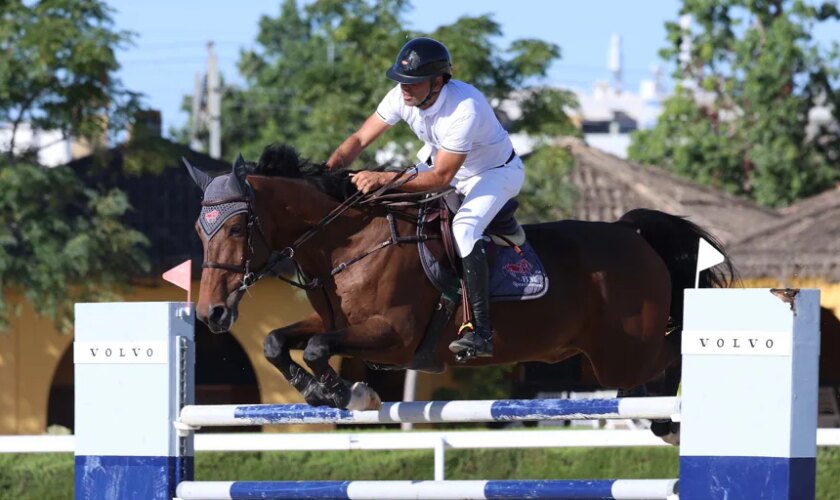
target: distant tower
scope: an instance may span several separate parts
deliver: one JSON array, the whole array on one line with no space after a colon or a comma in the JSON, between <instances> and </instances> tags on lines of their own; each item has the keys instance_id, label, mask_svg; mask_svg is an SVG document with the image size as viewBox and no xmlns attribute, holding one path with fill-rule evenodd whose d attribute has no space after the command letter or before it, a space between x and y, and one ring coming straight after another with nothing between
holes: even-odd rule
<instances>
[{"instance_id":1,"label":"distant tower","mask_svg":"<svg viewBox=\"0 0 840 500\"><path fill-rule=\"evenodd\" d=\"M613 76L613 87L616 93L620 93L622 89L622 78L623 56L621 48L621 37L617 32L611 35L608 62L608 68Z\"/></svg>"},{"instance_id":2,"label":"distant tower","mask_svg":"<svg viewBox=\"0 0 840 500\"><path fill-rule=\"evenodd\" d=\"M657 64L653 64L650 69L652 78L643 80L640 87L640 93L643 103L638 122L639 128L644 130L653 128L661 111L661 102L663 91L661 80L662 72L661 67Z\"/></svg>"},{"instance_id":3,"label":"distant tower","mask_svg":"<svg viewBox=\"0 0 840 500\"><path fill-rule=\"evenodd\" d=\"M693 19L691 15L682 15L680 18L679 23L682 33L682 38L680 46L680 52L678 57L680 65L684 72L687 73L687 67L691 64L692 58L692 52L693 46L692 41L691 26L693 22ZM687 83L687 75L683 84Z\"/></svg>"}]
</instances>

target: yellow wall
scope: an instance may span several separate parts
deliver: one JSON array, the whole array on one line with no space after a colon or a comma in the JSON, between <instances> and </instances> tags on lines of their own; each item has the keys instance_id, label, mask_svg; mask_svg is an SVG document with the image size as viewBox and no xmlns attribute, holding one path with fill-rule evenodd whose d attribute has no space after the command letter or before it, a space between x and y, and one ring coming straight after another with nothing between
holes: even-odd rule
<instances>
[{"instance_id":1,"label":"yellow wall","mask_svg":"<svg viewBox=\"0 0 840 500\"><path fill-rule=\"evenodd\" d=\"M11 318L10 331L0 335L0 434L40 434L46 430L47 408L50 389L58 363L71 346L72 336L57 333L51 321L35 315L31 307L25 304L20 307L20 316ZM232 333L249 357L258 382L262 403L302 402L302 398L262 356L262 344L265 334L272 329L300 320L312 311L303 295L278 281L266 280L255 287L251 293L243 299L240 309L240 319ZM799 279L785 285L793 287L822 289L822 305L833 310L836 316L840 317L840 284L814 279ZM186 299L184 293L168 283L151 287L138 287L124 300L131 301L177 301ZM449 373L440 375L420 374L416 396L417 400L429 400L435 388L451 384ZM746 280L744 287L772 287L783 286L777 280ZM265 429L272 431L297 430L314 431L328 427L302 426L291 427L270 426ZM336 358L333 365L339 370L340 359ZM293 353L293 357L300 363L300 353ZM198 290L197 281L192 288Z\"/></svg>"},{"instance_id":2,"label":"yellow wall","mask_svg":"<svg viewBox=\"0 0 840 500\"><path fill-rule=\"evenodd\" d=\"M11 319L9 332L0 335L0 434L40 434L46 431L48 399L57 365L71 346L73 336L60 334L50 320L38 317L27 303L20 307L20 315ZM243 299L240 309L240 320L232 333L248 355L258 381L262 402L281 403L302 401L297 392L289 386L280 373L266 361L262 354L262 340L269 330L300 320L312 311L305 298L280 281L267 281L255 287L251 293ZM124 301L185 301L185 293L166 283L151 287L137 287ZM192 289L198 291L197 281ZM9 303L16 302L13 296ZM308 430L316 430L311 425Z\"/></svg>"}]
</instances>

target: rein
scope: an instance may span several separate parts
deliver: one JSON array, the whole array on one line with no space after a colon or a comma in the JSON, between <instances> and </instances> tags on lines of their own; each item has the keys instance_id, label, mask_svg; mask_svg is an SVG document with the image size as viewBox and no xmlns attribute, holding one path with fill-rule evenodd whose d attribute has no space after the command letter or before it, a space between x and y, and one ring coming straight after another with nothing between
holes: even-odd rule
<instances>
[{"instance_id":1,"label":"rein","mask_svg":"<svg viewBox=\"0 0 840 500\"><path fill-rule=\"evenodd\" d=\"M393 193L385 194L385 192L399 187L416 177L416 172L406 177L406 173L415 167L408 167L398 173L393 180L371 193L366 194L358 191L346 199L300 236L289 246L280 251L272 251L253 206L254 196L251 190L245 196L208 203L203 201L202 206L212 206L224 203L240 202L245 204L248 217L246 252L241 266L227 263L204 262L202 268L221 269L244 275L240 287L234 292L243 293L267 275L272 275L285 282L305 290L312 290L323 286L323 282L318 278L308 279L294 257L297 249L349 209L363 204L378 205L389 207L414 205L420 197L431 195L434 200L447 192L432 191L421 193ZM396 223L393 213L389 212L387 216L390 230L389 238L369 249L332 269L330 276L334 276L378 250L394 244L413 243L430 239L426 235L422 238L416 236L404 237L397 234ZM256 232L270 256L259 271L251 271L251 265L254 255L253 239ZM277 266L290 259L295 265L298 280L285 278L275 270ZM409 203L408 199L416 200Z\"/></svg>"}]
</instances>

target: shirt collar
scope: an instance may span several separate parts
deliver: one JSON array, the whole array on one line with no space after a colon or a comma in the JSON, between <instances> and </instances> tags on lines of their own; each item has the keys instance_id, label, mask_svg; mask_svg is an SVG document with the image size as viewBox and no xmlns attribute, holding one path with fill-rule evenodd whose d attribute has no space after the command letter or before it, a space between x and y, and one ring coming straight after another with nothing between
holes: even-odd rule
<instances>
[{"instance_id":1,"label":"shirt collar","mask_svg":"<svg viewBox=\"0 0 840 500\"><path fill-rule=\"evenodd\" d=\"M443 85L441 90L434 104L425 110L419 109L420 116L430 116L435 114L439 111L443 104L446 98L448 90L448 83Z\"/></svg>"}]
</instances>

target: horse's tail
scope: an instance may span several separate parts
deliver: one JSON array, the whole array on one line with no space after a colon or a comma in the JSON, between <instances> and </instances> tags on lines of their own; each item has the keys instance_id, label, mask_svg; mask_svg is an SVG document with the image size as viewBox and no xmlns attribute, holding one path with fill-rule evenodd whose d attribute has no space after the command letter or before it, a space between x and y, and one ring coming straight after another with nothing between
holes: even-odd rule
<instances>
[{"instance_id":1,"label":"horse's tail","mask_svg":"<svg viewBox=\"0 0 840 500\"><path fill-rule=\"evenodd\" d=\"M672 291L670 314L672 325L681 330L683 315L684 289L694 287L699 239L703 238L725 257L724 263L701 272L698 283L701 288L722 287L729 287L739 280L737 271L719 239L704 229L682 217L671 215L660 211L648 209L634 209L625 214L618 220L635 228L664 261L671 275Z\"/></svg>"}]
</instances>

